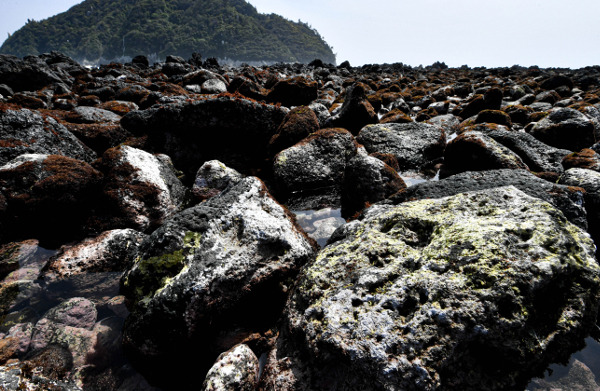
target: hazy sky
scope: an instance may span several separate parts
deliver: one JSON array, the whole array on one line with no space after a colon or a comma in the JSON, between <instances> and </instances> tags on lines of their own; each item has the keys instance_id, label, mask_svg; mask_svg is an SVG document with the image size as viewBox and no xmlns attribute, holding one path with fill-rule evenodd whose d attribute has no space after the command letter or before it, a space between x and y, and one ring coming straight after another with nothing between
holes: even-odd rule
<instances>
[{"instance_id":1,"label":"hazy sky","mask_svg":"<svg viewBox=\"0 0 600 391\"><path fill-rule=\"evenodd\" d=\"M301 20L316 28L337 54L338 64L347 59L354 66L368 63L401 62L411 65L429 65L436 61L443 61L450 66L487 66L538 65L542 67L580 67L600 64L600 0L381 0L377 1L347 0L249 0L262 13L276 13L294 21ZM29 19L40 20L65 11L82 0L0 0L0 40L19 28Z\"/></svg>"}]
</instances>

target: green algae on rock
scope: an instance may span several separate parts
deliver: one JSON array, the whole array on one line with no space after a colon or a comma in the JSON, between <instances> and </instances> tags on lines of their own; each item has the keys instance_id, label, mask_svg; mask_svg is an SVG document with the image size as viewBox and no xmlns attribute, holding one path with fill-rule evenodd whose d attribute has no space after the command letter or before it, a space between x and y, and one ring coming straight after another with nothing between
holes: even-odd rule
<instances>
[{"instance_id":1,"label":"green algae on rock","mask_svg":"<svg viewBox=\"0 0 600 391\"><path fill-rule=\"evenodd\" d=\"M252 333L261 332L273 327L283 308L290 284L302 265L314 258L317 245L298 227L290 213L269 196L264 184L255 177L247 177L209 200L185 210L171 218L142 242L137 260L122 280L122 291L129 301L132 312L126 322L124 330L124 344L133 359L146 365L150 377L160 374L167 368L194 376L209 369L219 354L235 345ZM188 356L179 354L184 348L203 352L198 359L190 361ZM185 383L186 376L182 376L181 381ZM189 372L181 370L189 366Z\"/></svg>"},{"instance_id":2,"label":"green algae on rock","mask_svg":"<svg viewBox=\"0 0 600 391\"><path fill-rule=\"evenodd\" d=\"M292 390L343 389L381 390L492 390L524 388L529 377L542 372L550 362L565 359L583 340L596 318L600 291L600 268L594 258L595 246L587 233L568 222L562 213L547 203L527 195L512 186L460 194L447 198L409 202L397 206L377 205L365 211L363 217L340 228L314 262L305 267L286 308L285 318L276 353L271 353L262 382L264 389Z\"/></svg>"}]
</instances>

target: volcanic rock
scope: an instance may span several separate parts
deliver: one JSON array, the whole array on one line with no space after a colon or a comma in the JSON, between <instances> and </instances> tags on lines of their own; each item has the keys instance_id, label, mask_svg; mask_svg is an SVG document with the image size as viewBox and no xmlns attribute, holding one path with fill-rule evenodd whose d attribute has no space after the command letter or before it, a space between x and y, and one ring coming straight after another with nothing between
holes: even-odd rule
<instances>
[{"instance_id":1,"label":"volcanic rock","mask_svg":"<svg viewBox=\"0 0 600 391\"><path fill-rule=\"evenodd\" d=\"M550 362L568 357L570 343L580 344L590 327L595 324L600 286L600 268L594 258L594 245L587 234L567 221L561 213L549 204L528 196L512 186L462 194L442 199L417 201L395 206L373 206L365 212L363 219L341 227L315 260L304 269L287 305L277 347L270 355L261 381L262 389L292 390L343 389L379 390L388 389L419 390L524 389L531 374L541 372Z\"/></svg>"}]
</instances>

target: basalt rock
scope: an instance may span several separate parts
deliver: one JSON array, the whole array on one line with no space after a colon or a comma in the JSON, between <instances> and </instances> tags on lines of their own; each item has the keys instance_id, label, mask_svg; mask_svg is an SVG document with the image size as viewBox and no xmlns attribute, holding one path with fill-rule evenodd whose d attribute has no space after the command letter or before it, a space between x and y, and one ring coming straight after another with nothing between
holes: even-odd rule
<instances>
[{"instance_id":1,"label":"basalt rock","mask_svg":"<svg viewBox=\"0 0 600 391\"><path fill-rule=\"evenodd\" d=\"M366 90L368 87L361 83L357 83L347 88L343 104L338 114L334 115L326 122L325 127L336 127L345 128L355 135L366 125L370 124L374 124L378 122L378 117L373 108L366 98Z\"/></svg>"},{"instance_id":2,"label":"basalt rock","mask_svg":"<svg viewBox=\"0 0 600 391\"><path fill-rule=\"evenodd\" d=\"M123 272L131 267L139 246L146 235L131 229L120 229L107 231L96 237L87 239L75 245L63 246L56 255L51 258L45 268L45 276L50 275L54 278L63 278L78 274L100 272Z\"/></svg>"},{"instance_id":3,"label":"basalt rock","mask_svg":"<svg viewBox=\"0 0 600 391\"><path fill-rule=\"evenodd\" d=\"M571 152L567 150L555 148L544 143L527 133L521 132L508 131L500 129L485 131L485 135L493 139L506 147L518 155L531 171L538 172L551 172L559 174L564 171L562 164L563 158Z\"/></svg>"},{"instance_id":4,"label":"basalt rock","mask_svg":"<svg viewBox=\"0 0 600 391\"><path fill-rule=\"evenodd\" d=\"M444 178L465 171L481 171L493 169L507 168L516 169L528 169L520 157L509 149L483 133L474 131L469 131L460 135L448 143L444 155L444 163L440 172L440 178Z\"/></svg>"},{"instance_id":5,"label":"basalt rock","mask_svg":"<svg viewBox=\"0 0 600 391\"><path fill-rule=\"evenodd\" d=\"M79 238L85 234L86 223L99 203L99 192L101 188L102 174L83 161L59 155L27 154L19 157L0 167L0 188L6 198L7 206L3 223L5 228L4 239L27 238L35 238L53 245Z\"/></svg>"},{"instance_id":6,"label":"basalt rock","mask_svg":"<svg viewBox=\"0 0 600 391\"><path fill-rule=\"evenodd\" d=\"M588 216L589 231L598 244L600 241L600 173L592 170L581 168L572 168L565 171L560 178L559 183L568 186L575 186L585 189L584 200L585 198L585 206Z\"/></svg>"},{"instance_id":7,"label":"basalt rock","mask_svg":"<svg viewBox=\"0 0 600 391\"><path fill-rule=\"evenodd\" d=\"M560 108L551 111L549 115L534 125L528 132L541 141L557 148L562 148L574 151L579 151L582 149L591 147L597 140L600 129L596 129L593 122L583 114L571 108Z\"/></svg>"},{"instance_id":8,"label":"basalt rock","mask_svg":"<svg viewBox=\"0 0 600 391\"><path fill-rule=\"evenodd\" d=\"M523 389L531 375L541 373L550 362L566 358L595 324L600 290L600 268L594 258L594 244L586 233L568 222L560 212L549 204L528 196L513 187L461 194L443 199L417 201L395 206L374 206L366 211L363 218L341 227L315 261L305 267L287 304L277 346L270 354L261 381L262 390L481 390Z\"/></svg>"},{"instance_id":9,"label":"basalt rock","mask_svg":"<svg viewBox=\"0 0 600 391\"><path fill-rule=\"evenodd\" d=\"M221 354L209 371L202 387L202 391L255 391L259 372L259 363L257 357L247 345L242 344L236 346L228 351Z\"/></svg>"},{"instance_id":10,"label":"basalt rock","mask_svg":"<svg viewBox=\"0 0 600 391\"><path fill-rule=\"evenodd\" d=\"M243 175L236 171L226 166L218 160L213 160L205 163L201 166L196 175L192 191L193 195L198 202L204 201L217 195L231 187L243 179Z\"/></svg>"},{"instance_id":11,"label":"basalt rock","mask_svg":"<svg viewBox=\"0 0 600 391\"><path fill-rule=\"evenodd\" d=\"M192 178L200 166L206 161L216 159L243 173L250 173L252 169L264 167L267 147L269 141L281 123L288 111L284 108L259 103L237 96L222 96L198 101L167 104L142 111L129 112L121 121L122 126L137 136L148 135L148 142L154 151L169 155L177 167Z\"/></svg>"},{"instance_id":12,"label":"basalt rock","mask_svg":"<svg viewBox=\"0 0 600 391\"><path fill-rule=\"evenodd\" d=\"M425 166L442 157L446 144L446 136L443 129L434 125L422 123L407 123L403 124L379 124L366 126L360 132L357 137L357 142L365 146L366 150L370 153L380 152L381 153L389 153L395 156L399 164L400 171L417 171L422 170Z\"/></svg>"},{"instance_id":13,"label":"basalt rock","mask_svg":"<svg viewBox=\"0 0 600 391\"><path fill-rule=\"evenodd\" d=\"M43 61L39 57L31 56L21 59L11 55L0 54L0 83L10 86L13 91L36 91L41 89L54 83L60 83L64 81Z\"/></svg>"},{"instance_id":14,"label":"basalt rock","mask_svg":"<svg viewBox=\"0 0 600 391\"><path fill-rule=\"evenodd\" d=\"M124 343L138 367L152 377L177 368L177 379L162 377L161 382L188 384L189 378L206 372L220 353L227 350L251 334L272 327L280 314L287 291L300 267L314 257L317 245L298 229L288 212L270 197L263 183L255 177L247 177L220 195L176 215L167 221L143 242L135 263L122 280L122 290L128 299L132 313L127 320L124 331ZM178 353L184 346L200 353L193 361Z\"/></svg>"},{"instance_id":15,"label":"basalt rock","mask_svg":"<svg viewBox=\"0 0 600 391\"><path fill-rule=\"evenodd\" d=\"M23 154L56 154L90 162L96 157L95 153L86 146L64 127L51 117L42 115L37 112L26 109L17 109L2 107L0 111L0 166Z\"/></svg>"},{"instance_id":16,"label":"basalt rock","mask_svg":"<svg viewBox=\"0 0 600 391\"><path fill-rule=\"evenodd\" d=\"M346 129L321 129L292 147L285 149L275 156L273 166L273 173L277 186L279 196L293 209L317 209L321 207L339 205L346 167L348 162L356 153L357 146L352 135ZM307 208L304 204L308 202L316 205ZM303 204L302 208L298 204Z\"/></svg>"},{"instance_id":17,"label":"basalt rock","mask_svg":"<svg viewBox=\"0 0 600 391\"><path fill-rule=\"evenodd\" d=\"M266 97L269 102L280 103L287 107L307 105L317 98L318 84L314 81L308 80L303 76L296 77L280 81L275 84L272 89Z\"/></svg>"},{"instance_id":18,"label":"basalt rock","mask_svg":"<svg viewBox=\"0 0 600 391\"><path fill-rule=\"evenodd\" d=\"M269 151L273 155L297 143L319 129L319 121L313 110L305 106L301 106L293 109L288 113L279 127L276 134L271 139L269 143Z\"/></svg>"},{"instance_id":19,"label":"basalt rock","mask_svg":"<svg viewBox=\"0 0 600 391\"><path fill-rule=\"evenodd\" d=\"M600 157L597 152L592 149L587 148L577 152L566 155L562 161L562 165L563 165L565 169L576 168L581 168L588 169L600 172Z\"/></svg>"},{"instance_id":20,"label":"basalt rock","mask_svg":"<svg viewBox=\"0 0 600 391\"><path fill-rule=\"evenodd\" d=\"M156 156L142 150L126 146L122 146L106 150L99 165L106 176L104 183L103 194L107 202L105 214L99 216L99 225L104 226L108 229L117 228L131 228L141 231L150 231L158 227L169 217L181 209L186 195L185 189L177 177L174 167L167 156Z\"/></svg>"},{"instance_id":21,"label":"basalt rock","mask_svg":"<svg viewBox=\"0 0 600 391\"><path fill-rule=\"evenodd\" d=\"M538 198L551 204L562 212L572 224L576 225L583 229L587 229L588 225L584 197L584 189L577 187L555 184L539 178L525 170L497 169L498 170L475 171L463 172L435 182L424 182L404 189L389 198L385 203L397 204L409 201L434 198L441 198L469 191L476 191L506 186L513 186L530 196Z\"/></svg>"},{"instance_id":22,"label":"basalt rock","mask_svg":"<svg viewBox=\"0 0 600 391\"><path fill-rule=\"evenodd\" d=\"M341 201L342 207L342 216L349 217L360 211L367 206L376 202L383 200L402 189L406 189L406 185L395 170L381 160L375 157L369 156L363 148L359 148L358 152L355 157L349 160L345 171L343 188Z\"/></svg>"}]
</instances>

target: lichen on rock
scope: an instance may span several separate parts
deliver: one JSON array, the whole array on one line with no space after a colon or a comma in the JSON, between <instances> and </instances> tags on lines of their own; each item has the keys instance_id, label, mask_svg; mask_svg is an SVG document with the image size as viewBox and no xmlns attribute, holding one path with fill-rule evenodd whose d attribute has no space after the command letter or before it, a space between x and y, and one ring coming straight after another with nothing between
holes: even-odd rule
<instances>
[{"instance_id":1,"label":"lichen on rock","mask_svg":"<svg viewBox=\"0 0 600 391\"><path fill-rule=\"evenodd\" d=\"M348 385L361 390L494 390L523 388L529 377L543 370L549 362L563 359L581 342L596 318L600 288L600 268L594 258L595 247L588 234L568 222L562 213L547 203L526 195L512 186L460 194L447 198L409 202L397 206L377 205L365 211L363 218L339 228L313 263L305 267L287 307L277 355L272 355L265 371L264 388L286 390L347 389Z\"/></svg>"}]
</instances>

